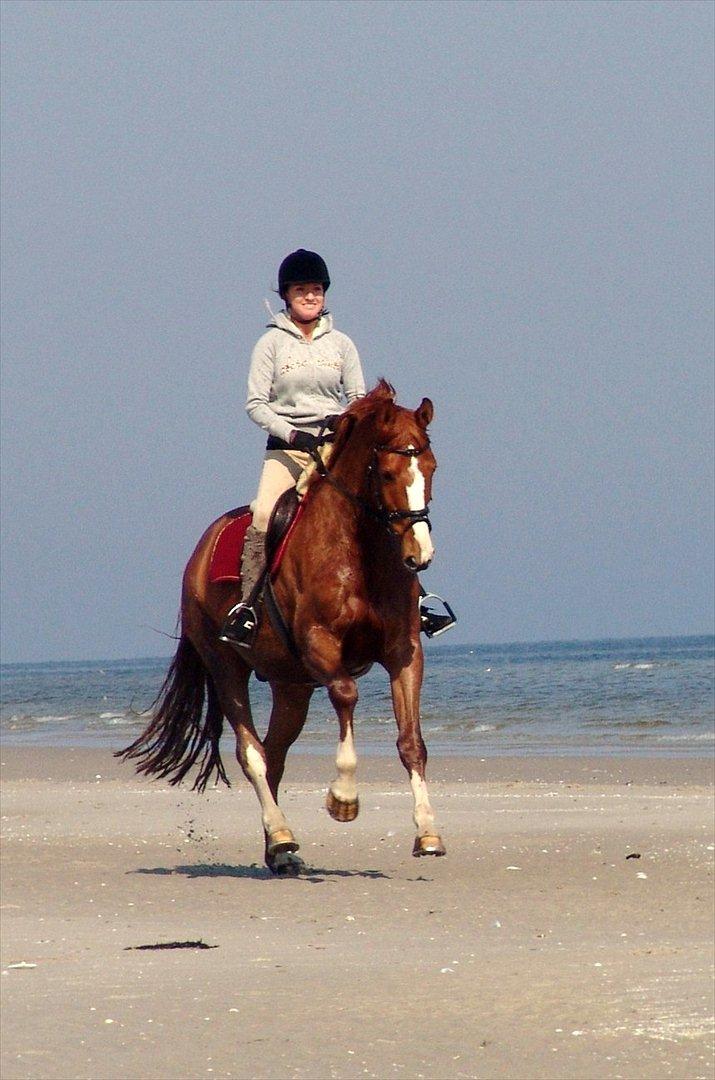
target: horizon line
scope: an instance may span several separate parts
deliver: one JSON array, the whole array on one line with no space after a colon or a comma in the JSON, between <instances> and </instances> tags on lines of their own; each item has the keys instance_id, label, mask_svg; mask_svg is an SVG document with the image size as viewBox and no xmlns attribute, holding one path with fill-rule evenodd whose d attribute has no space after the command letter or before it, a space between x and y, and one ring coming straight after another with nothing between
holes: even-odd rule
<instances>
[{"instance_id":1,"label":"horizon line","mask_svg":"<svg viewBox=\"0 0 715 1080\"><path fill-rule=\"evenodd\" d=\"M580 644L584 645L602 642L643 642L670 639L715 638L715 629L707 631L672 634L639 634L613 637L609 636L566 638L466 642L456 642L452 645L448 641L428 645L431 648L500 648L514 646L541 646L571 644L576 645ZM129 663L141 661L163 661L172 659L173 653L165 654L149 654L138 656L64 658L54 659L16 660L0 663L0 669L10 667L55 664L106 664Z\"/></svg>"}]
</instances>

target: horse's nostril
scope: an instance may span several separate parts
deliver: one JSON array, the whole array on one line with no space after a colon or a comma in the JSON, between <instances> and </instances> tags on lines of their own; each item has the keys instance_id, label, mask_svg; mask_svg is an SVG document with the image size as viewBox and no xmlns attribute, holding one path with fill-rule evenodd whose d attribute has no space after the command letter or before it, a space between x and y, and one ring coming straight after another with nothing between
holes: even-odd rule
<instances>
[{"instance_id":1,"label":"horse's nostril","mask_svg":"<svg viewBox=\"0 0 715 1080\"><path fill-rule=\"evenodd\" d=\"M418 572L427 568L430 564L432 560L430 559L419 561L413 556L407 556L404 561L405 566L412 571Z\"/></svg>"},{"instance_id":2,"label":"horse's nostril","mask_svg":"<svg viewBox=\"0 0 715 1080\"><path fill-rule=\"evenodd\" d=\"M406 567L414 572L419 572L428 568L432 560L428 559L423 561L419 561L412 556L408 556L404 561Z\"/></svg>"}]
</instances>

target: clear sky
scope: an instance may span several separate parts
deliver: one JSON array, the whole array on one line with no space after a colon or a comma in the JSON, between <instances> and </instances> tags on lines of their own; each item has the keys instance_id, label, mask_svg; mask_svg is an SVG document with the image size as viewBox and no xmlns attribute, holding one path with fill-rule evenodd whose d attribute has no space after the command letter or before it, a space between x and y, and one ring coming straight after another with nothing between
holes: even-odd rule
<instances>
[{"instance_id":1,"label":"clear sky","mask_svg":"<svg viewBox=\"0 0 715 1080\"><path fill-rule=\"evenodd\" d=\"M324 2L323 1L3 2L3 558L2 657L5 662L170 654L183 566L204 527L224 510L253 497L265 439L244 413L246 370L282 256L300 245L322 252L331 271L330 309L360 350L369 385L384 374L412 408L427 394L436 404L433 438L439 463L433 513L436 559L424 582L451 599L461 619L445 643L709 632L713 627L713 8L709 2Z\"/></svg>"}]
</instances>

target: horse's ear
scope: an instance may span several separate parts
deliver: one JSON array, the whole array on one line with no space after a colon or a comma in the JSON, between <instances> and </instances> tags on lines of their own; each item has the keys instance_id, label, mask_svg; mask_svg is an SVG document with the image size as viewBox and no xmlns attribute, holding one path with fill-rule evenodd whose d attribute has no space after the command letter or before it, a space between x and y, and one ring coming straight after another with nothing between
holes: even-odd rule
<instances>
[{"instance_id":1,"label":"horse's ear","mask_svg":"<svg viewBox=\"0 0 715 1080\"><path fill-rule=\"evenodd\" d=\"M422 428L426 429L433 419L434 409L432 401L428 398L424 398L414 414L417 422Z\"/></svg>"}]
</instances>

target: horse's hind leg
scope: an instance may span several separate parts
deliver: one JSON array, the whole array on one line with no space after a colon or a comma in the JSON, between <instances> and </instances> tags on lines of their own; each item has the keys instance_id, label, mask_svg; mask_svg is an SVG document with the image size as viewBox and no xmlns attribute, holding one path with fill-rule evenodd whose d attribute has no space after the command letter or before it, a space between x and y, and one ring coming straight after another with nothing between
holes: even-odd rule
<instances>
[{"instance_id":1,"label":"horse's hind leg","mask_svg":"<svg viewBox=\"0 0 715 1080\"><path fill-rule=\"evenodd\" d=\"M269 765L264 747L253 724L248 689L250 670L238 657L223 657L221 663L216 665L212 673L221 707L236 736L236 755L245 775L254 788L260 804L265 840L265 862L274 873L290 874L299 872L302 862L292 854L298 850L299 846L277 801L269 779Z\"/></svg>"},{"instance_id":2,"label":"horse's hind leg","mask_svg":"<svg viewBox=\"0 0 715 1080\"><path fill-rule=\"evenodd\" d=\"M278 787L283 775L287 753L303 729L314 687L299 684L271 683L273 703L267 734L263 742L267 763L267 780L274 798L278 799Z\"/></svg>"},{"instance_id":3,"label":"horse's hind leg","mask_svg":"<svg viewBox=\"0 0 715 1080\"><path fill-rule=\"evenodd\" d=\"M278 788L283 775L287 753L290 747L302 731L314 687L293 684L271 683L273 702L267 734L263 742L266 765L266 780L276 807L278 803ZM265 861L274 872L281 873L299 872L304 864L294 853L299 845L284 842L281 832L265 831ZM291 839L293 834L285 827Z\"/></svg>"}]
</instances>

